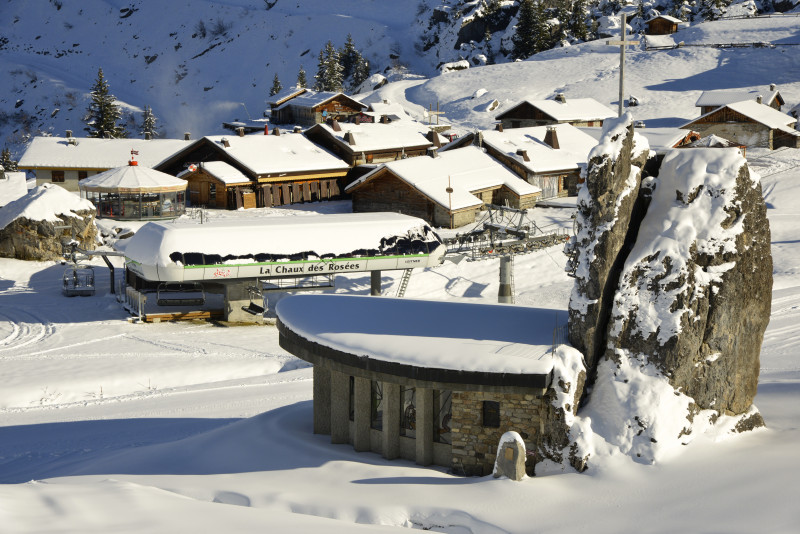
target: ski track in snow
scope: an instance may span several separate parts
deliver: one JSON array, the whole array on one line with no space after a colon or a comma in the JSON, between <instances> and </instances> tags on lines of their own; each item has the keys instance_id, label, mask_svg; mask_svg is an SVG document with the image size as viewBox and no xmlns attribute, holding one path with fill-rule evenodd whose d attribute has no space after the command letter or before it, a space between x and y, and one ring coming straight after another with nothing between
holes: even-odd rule
<instances>
[{"instance_id":1,"label":"ski track in snow","mask_svg":"<svg viewBox=\"0 0 800 534\"><path fill-rule=\"evenodd\" d=\"M0 307L0 317L5 323L0 326L0 333L8 332L0 342L0 357L32 344L41 342L55 334L56 328L54 324L44 320L33 312L20 308Z\"/></svg>"}]
</instances>

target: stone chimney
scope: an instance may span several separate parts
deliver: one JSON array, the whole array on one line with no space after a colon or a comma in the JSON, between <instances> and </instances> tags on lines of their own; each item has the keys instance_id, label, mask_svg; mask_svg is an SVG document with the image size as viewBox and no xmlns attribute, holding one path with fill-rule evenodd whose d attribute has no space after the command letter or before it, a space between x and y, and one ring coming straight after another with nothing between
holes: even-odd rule
<instances>
[{"instance_id":1,"label":"stone chimney","mask_svg":"<svg viewBox=\"0 0 800 534\"><path fill-rule=\"evenodd\" d=\"M762 104L763 103L763 99L762 95L757 95L756 100L756 101L758 104Z\"/></svg>"},{"instance_id":2,"label":"stone chimney","mask_svg":"<svg viewBox=\"0 0 800 534\"><path fill-rule=\"evenodd\" d=\"M548 126L546 129L546 133L544 141L547 145L554 149L559 149L560 147L556 128L552 126Z\"/></svg>"},{"instance_id":3,"label":"stone chimney","mask_svg":"<svg viewBox=\"0 0 800 534\"><path fill-rule=\"evenodd\" d=\"M387 115L382 115L380 121L380 123L384 124L388 124L390 121Z\"/></svg>"},{"instance_id":4,"label":"stone chimney","mask_svg":"<svg viewBox=\"0 0 800 534\"><path fill-rule=\"evenodd\" d=\"M281 135L280 130L278 127L275 127L272 132L272 134L276 136L280 136Z\"/></svg>"},{"instance_id":5,"label":"stone chimney","mask_svg":"<svg viewBox=\"0 0 800 534\"><path fill-rule=\"evenodd\" d=\"M501 132L503 132L503 127L502 123L498 123L496 126L496 131Z\"/></svg>"},{"instance_id":6,"label":"stone chimney","mask_svg":"<svg viewBox=\"0 0 800 534\"><path fill-rule=\"evenodd\" d=\"M438 149L435 147L429 147L426 152L429 157L433 158L437 158L438 156Z\"/></svg>"},{"instance_id":7,"label":"stone chimney","mask_svg":"<svg viewBox=\"0 0 800 534\"><path fill-rule=\"evenodd\" d=\"M344 135L344 141L351 145L351 146L356 145L356 141L353 133L351 132L346 132Z\"/></svg>"},{"instance_id":8,"label":"stone chimney","mask_svg":"<svg viewBox=\"0 0 800 534\"><path fill-rule=\"evenodd\" d=\"M244 137L245 133L245 129L242 127L238 127L237 129L236 127L236 132L239 137Z\"/></svg>"},{"instance_id":9,"label":"stone chimney","mask_svg":"<svg viewBox=\"0 0 800 534\"><path fill-rule=\"evenodd\" d=\"M148 141L151 140L151 132L144 132L144 139Z\"/></svg>"},{"instance_id":10,"label":"stone chimney","mask_svg":"<svg viewBox=\"0 0 800 534\"><path fill-rule=\"evenodd\" d=\"M331 127L333 130L334 131L338 132L342 131L341 128L341 127L338 121L334 119L331 123Z\"/></svg>"},{"instance_id":11,"label":"stone chimney","mask_svg":"<svg viewBox=\"0 0 800 534\"><path fill-rule=\"evenodd\" d=\"M73 137L73 131L71 130L66 130L66 138L70 138Z\"/></svg>"},{"instance_id":12,"label":"stone chimney","mask_svg":"<svg viewBox=\"0 0 800 534\"><path fill-rule=\"evenodd\" d=\"M224 137L221 140L222 145L226 148L230 148L230 143L228 139Z\"/></svg>"},{"instance_id":13,"label":"stone chimney","mask_svg":"<svg viewBox=\"0 0 800 534\"><path fill-rule=\"evenodd\" d=\"M185 132L184 135L184 140L187 141L191 140L191 133L189 132Z\"/></svg>"},{"instance_id":14,"label":"stone chimney","mask_svg":"<svg viewBox=\"0 0 800 534\"><path fill-rule=\"evenodd\" d=\"M433 143L436 148L440 148L442 145L440 137L435 131L431 130L431 132L430 130L426 136L426 137L429 141Z\"/></svg>"},{"instance_id":15,"label":"stone chimney","mask_svg":"<svg viewBox=\"0 0 800 534\"><path fill-rule=\"evenodd\" d=\"M528 162L531 160L530 159L527 153L527 150L522 149L518 149L516 152L517 155L521 156L524 162Z\"/></svg>"},{"instance_id":16,"label":"stone chimney","mask_svg":"<svg viewBox=\"0 0 800 534\"><path fill-rule=\"evenodd\" d=\"M566 98L564 94L565 93L557 93L554 99L554 100L563 104L564 103L566 103Z\"/></svg>"},{"instance_id":17,"label":"stone chimney","mask_svg":"<svg viewBox=\"0 0 800 534\"><path fill-rule=\"evenodd\" d=\"M300 133L302 132L302 128L303 127L295 125L297 126L294 126L293 131L295 133Z\"/></svg>"},{"instance_id":18,"label":"stone chimney","mask_svg":"<svg viewBox=\"0 0 800 534\"><path fill-rule=\"evenodd\" d=\"M769 87L771 89L769 90L774 92L776 89L776 85L775 83L771 83Z\"/></svg>"}]
</instances>

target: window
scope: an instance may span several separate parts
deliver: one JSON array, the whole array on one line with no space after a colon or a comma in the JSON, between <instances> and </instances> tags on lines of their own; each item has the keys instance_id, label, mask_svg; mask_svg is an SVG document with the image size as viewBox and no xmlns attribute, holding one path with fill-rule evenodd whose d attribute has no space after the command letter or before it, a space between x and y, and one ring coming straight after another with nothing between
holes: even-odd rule
<instances>
[{"instance_id":1,"label":"window","mask_svg":"<svg viewBox=\"0 0 800 534\"><path fill-rule=\"evenodd\" d=\"M51 176L52 182L57 183L63 183L65 180L64 171L58 170L54 170L52 171L51 172Z\"/></svg>"},{"instance_id":2,"label":"window","mask_svg":"<svg viewBox=\"0 0 800 534\"><path fill-rule=\"evenodd\" d=\"M416 431L416 413L415 388L409 388L401 387L400 399L400 435L415 439Z\"/></svg>"},{"instance_id":3,"label":"window","mask_svg":"<svg viewBox=\"0 0 800 534\"><path fill-rule=\"evenodd\" d=\"M371 381L371 391L370 395L371 407L371 428L378 430L382 430L383 400L382 383L378 381Z\"/></svg>"},{"instance_id":4,"label":"window","mask_svg":"<svg viewBox=\"0 0 800 534\"><path fill-rule=\"evenodd\" d=\"M499 402L495 401L483 401L483 427L499 428L500 424L500 409Z\"/></svg>"},{"instance_id":5,"label":"window","mask_svg":"<svg viewBox=\"0 0 800 534\"><path fill-rule=\"evenodd\" d=\"M354 422L355 400L355 394L354 396L355 384L354 377L350 375L349 380L349 420Z\"/></svg>"},{"instance_id":6,"label":"window","mask_svg":"<svg viewBox=\"0 0 800 534\"><path fill-rule=\"evenodd\" d=\"M88 176L88 171L78 171L78 179L81 180L86 179Z\"/></svg>"},{"instance_id":7,"label":"window","mask_svg":"<svg viewBox=\"0 0 800 534\"><path fill-rule=\"evenodd\" d=\"M438 443L451 444L451 429L452 407L452 391L434 390L433 395L434 424L433 441Z\"/></svg>"}]
</instances>

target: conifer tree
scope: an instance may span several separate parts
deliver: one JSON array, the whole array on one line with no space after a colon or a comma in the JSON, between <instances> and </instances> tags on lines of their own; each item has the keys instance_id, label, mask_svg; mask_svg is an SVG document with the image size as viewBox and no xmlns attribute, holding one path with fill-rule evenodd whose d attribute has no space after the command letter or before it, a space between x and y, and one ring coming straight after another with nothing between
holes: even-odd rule
<instances>
[{"instance_id":1,"label":"conifer tree","mask_svg":"<svg viewBox=\"0 0 800 534\"><path fill-rule=\"evenodd\" d=\"M157 119L153 113L152 109L149 105L145 105L143 113L143 120L141 128L143 135L148 133L154 138L160 136L156 126Z\"/></svg>"},{"instance_id":2,"label":"conifer tree","mask_svg":"<svg viewBox=\"0 0 800 534\"><path fill-rule=\"evenodd\" d=\"M307 80L306 73L302 65L301 65L298 72L296 84L296 88L307 88Z\"/></svg>"},{"instance_id":3,"label":"conifer tree","mask_svg":"<svg viewBox=\"0 0 800 534\"><path fill-rule=\"evenodd\" d=\"M273 96L281 92L283 88L278 76L277 72L274 76L273 83L270 92L270 96Z\"/></svg>"},{"instance_id":4,"label":"conifer tree","mask_svg":"<svg viewBox=\"0 0 800 534\"><path fill-rule=\"evenodd\" d=\"M487 64L492 65L496 63L496 56L491 43L492 35L487 26L484 39L485 47L485 51L487 59Z\"/></svg>"},{"instance_id":5,"label":"conifer tree","mask_svg":"<svg viewBox=\"0 0 800 534\"><path fill-rule=\"evenodd\" d=\"M358 64L361 59L361 55L356 48L351 34L348 34L344 45L340 53L340 61L342 68L343 79L348 79L353 75Z\"/></svg>"},{"instance_id":6,"label":"conifer tree","mask_svg":"<svg viewBox=\"0 0 800 534\"><path fill-rule=\"evenodd\" d=\"M517 23L514 34L512 38L513 47L512 54L515 59L524 59L529 57L536 52L535 33L536 14L533 0L522 0L519 7Z\"/></svg>"},{"instance_id":7,"label":"conifer tree","mask_svg":"<svg viewBox=\"0 0 800 534\"><path fill-rule=\"evenodd\" d=\"M551 42L547 17L543 1L539 0L535 5L534 14L534 52L537 53L551 48Z\"/></svg>"},{"instance_id":8,"label":"conifer tree","mask_svg":"<svg viewBox=\"0 0 800 534\"><path fill-rule=\"evenodd\" d=\"M588 30L586 24L586 13L585 0L576 0L573 4L572 11L569 23L569 28L570 32L574 38L583 41L588 41Z\"/></svg>"},{"instance_id":9,"label":"conifer tree","mask_svg":"<svg viewBox=\"0 0 800 534\"><path fill-rule=\"evenodd\" d=\"M361 85L370 77L371 73L371 69L368 61L364 57L359 54L357 63L354 70L352 78L353 82L352 86L354 90Z\"/></svg>"},{"instance_id":10,"label":"conifer tree","mask_svg":"<svg viewBox=\"0 0 800 534\"><path fill-rule=\"evenodd\" d=\"M0 166L2 166L5 171L17 171L17 161L13 160L11 153L8 147L4 147L0 155Z\"/></svg>"},{"instance_id":11,"label":"conifer tree","mask_svg":"<svg viewBox=\"0 0 800 534\"><path fill-rule=\"evenodd\" d=\"M117 124L121 117L121 112L116 103L116 99L109 91L110 87L104 77L102 67L98 71L98 76L91 90L91 102L83 119L87 126L84 130L88 133L88 137L103 138L106 132L114 138L127 138L127 132L124 127Z\"/></svg>"},{"instance_id":12,"label":"conifer tree","mask_svg":"<svg viewBox=\"0 0 800 534\"><path fill-rule=\"evenodd\" d=\"M328 41L323 50L320 51L318 58L318 69L315 77L316 81L314 89L318 91L341 91L343 82L342 69L339 57L339 53L333 45L331 41Z\"/></svg>"}]
</instances>

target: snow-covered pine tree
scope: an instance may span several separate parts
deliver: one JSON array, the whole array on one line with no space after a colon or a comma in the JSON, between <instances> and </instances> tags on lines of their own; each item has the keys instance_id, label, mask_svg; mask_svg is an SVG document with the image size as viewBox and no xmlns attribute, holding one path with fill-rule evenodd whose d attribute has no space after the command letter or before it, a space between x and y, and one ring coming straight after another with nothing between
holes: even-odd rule
<instances>
[{"instance_id":1,"label":"snow-covered pine tree","mask_svg":"<svg viewBox=\"0 0 800 534\"><path fill-rule=\"evenodd\" d=\"M315 90L320 91L328 91L337 92L342 91L343 76L342 75L342 66L339 59L339 52L333 45L331 41L328 41L323 50L320 51L318 61L318 69L316 77Z\"/></svg>"},{"instance_id":2,"label":"snow-covered pine tree","mask_svg":"<svg viewBox=\"0 0 800 534\"><path fill-rule=\"evenodd\" d=\"M145 105L143 113L141 132L143 136L149 133L152 138L158 137L159 133L156 126L157 119L153 113L152 109L149 105Z\"/></svg>"},{"instance_id":3,"label":"snow-covered pine tree","mask_svg":"<svg viewBox=\"0 0 800 534\"><path fill-rule=\"evenodd\" d=\"M543 0L539 0L535 5L534 14L534 35L534 54L552 48L552 44L550 34L548 22Z\"/></svg>"},{"instance_id":4,"label":"snow-covered pine tree","mask_svg":"<svg viewBox=\"0 0 800 534\"><path fill-rule=\"evenodd\" d=\"M356 48L351 34L348 34L344 45L340 52L340 61L342 68L343 79L348 79L354 72L359 60L361 59L361 55Z\"/></svg>"},{"instance_id":5,"label":"snow-covered pine tree","mask_svg":"<svg viewBox=\"0 0 800 534\"><path fill-rule=\"evenodd\" d=\"M574 38L584 42L588 40L588 30L586 24L586 7L585 0L577 0L572 4L571 15L569 22L569 30L573 37Z\"/></svg>"},{"instance_id":6,"label":"snow-covered pine tree","mask_svg":"<svg viewBox=\"0 0 800 534\"><path fill-rule=\"evenodd\" d=\"M274 76L273 83L270 91L270 95L268 96L273 96L281 92L283 88L278 76L277 72Z\"/></svg>"},{"instance_id":7,"label":"snow-covered pine tree","mask_svg":"<svg viewBox=\"0 0 800 534\"><path fill-rule=\"evenodd\" d=\"M354 70L352 78L353 82L352 86L354 90L361 85L370 77L371 73L371 69L368 61L364 57L359 54L357 63Z\"/></svg>"},{"instance_id":8,"label":"snow-covered pine tree","mask_svg":"<svg viewBox=\"0 0 800 534\"><path fill-rule=\"evenodd\" d=\"M83 120L87 125L85 129L89 137L102 138L107 133L114 138L124 138L128 135L125 129L117 124L121 117L121 112L116 103L116 99L109 91L110 87L104 77L102 67L98 71L98 76L91 90L91 101Z\"/></svg>"},{"instance_id":9,"label":"snow-covered pine tree","mask_svg":"<svg viewBox=\"0 0 800 534\"><path fill-rule=\"evenodd\" d=\"M558 25L552 38L553 44L557 46L560 43L567 40L570 15L570 4L569 0L558 0L555 13L555 18L558 22Z\"/></svg>"},{"instance_id":10,"label":"snow-covered pine tree","mask_svg":"<svg viewBox=\"0 0 800 534\"><path fill-rule=\"evenodd\" d=\"M298 72L296 84L296 88L307 88L307 79L306 72L301 64Z\"/></svg>"},{"instance_id":11,"label":"snow-covered pine tree","mask_svg":"<svg viewBox=\"0 0 800 534\"><path fill-rule=\"evenodd\" d=\"M533 0L522 0L517 15L517 24L512 39L513 48L511 56L515 59L526 59L536 52L535 32L536 14L536 9Z\"/></svg>"},{"instance_id":12,"label":"snow-covered pine tree","mask_svg":"<svg viewBox=\"0 0 800 534\"><path fill-rule=\"evenodd\" d=\"M484 38L484 47L488 65L492 65L496 63L496 56L491 42L492 38L492 34L487 26Z\"/></svg>"},{"instance_id":13,"label":"snow-covered pine tree","mask_svg":"<svg viewBox=\"0 0 800 534\"><path fill-rule=\"evenodd\" d=\"M4 147L0 155L0 166L2 166L5 171L17 171L17 161L13 160L11 153L8 147Z\"/></svg>"}]
</instances>

